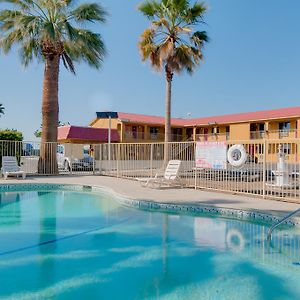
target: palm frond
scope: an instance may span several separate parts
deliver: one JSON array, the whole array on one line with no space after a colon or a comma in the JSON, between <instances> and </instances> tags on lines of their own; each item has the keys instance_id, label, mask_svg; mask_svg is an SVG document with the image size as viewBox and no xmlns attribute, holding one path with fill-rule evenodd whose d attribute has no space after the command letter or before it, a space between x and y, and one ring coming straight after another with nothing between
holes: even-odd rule
<instances>
[{"instance_id":1,"label":"palm frond","mask_svg":"<svg viewBox=\"0 0 300 300\"><path fill-rule=\"evenodd\" d=\"M74 64L72 60L67 54L65 51L62 56L62 60L64 65L66 69L71 71L75 76L76 74Z\"/></svg>"},{"instance_id":2,"label":"palm frond","mask_svg":"<svg viewBox=\"0 0 300 300\"><path fill-rule=\"evenodd\" d=\"M98 69L101 67L104 57L106 54L106 49L104 43L100 34L96 34L88 30L78 30L74 29L74 34L76 34L76 39L72 40L74 41L69 40L64 43L64 47L65 51L72 61L84 61L89 64L89 65Z\"/></svg>"},{"instance_id":3,"label":"palm frond","mask_svg":"<svg viewBox=\"0 0 300 300\"><path fill-rule=\"evenodd\" d=\"M155 16L160 16L162 11L161 12L161 7L159 3L155 1L146 1L146 2L139 5L138 8L139 11L148 18L151 19L155 18Z\"/></svg>"},{"instance_id":4,"label":"palm frond","mask_svg":"<svg viewBox=\"0 0 300 300\"><path fill-rule=\"evenodd\" d=\"M102 64L106 51L102 38L99 34L88 30L85 23L96 22L104 23L108 14L100 4L96 3L85 3L73 8L73 0L0 0L0 2L4 2L9 3L15 6L16 10L0 10L0 29L2 33L0 41L0 49L5 53L9 52L14 45L19 47L23 65L28 65L34 58L41 59L47 59L47 57L60 56L65 67L73 73L75 73L74 62L84 61L96 68L100 68Z\"/></svg>"},{"instance_id":5,"label":"palm frond","mask_svg":"<svg viewBox=\"0 0 300 300\"><path fill-rule=\"evenodd\" d=\"M35 39L29 39L23 43L21 48L20 51L21 58L24 65L24 66L28 66L31 61L32 61L34 57L41 59L40 51L40 47L38 43L37 43Z\"/></svg>"},{"instance_id":6,"label":"palm frond","mask_svg":"<svg viewBox=\"0 0 300 300\"><path fill-rule=\"evenodd\" d=\"M32 5L32 1L30 0L0 0L0 3L4 3L13 4L20 8L24 10L29 10Z\"/></svg>"},{"instance_id":7,"label":"palm frond","mask_svg":"<svg viewBox=\"0 0 300 300\"><path fill-rule=\"evenodd\" d=\"M71 12L70 17L75 19L76 21L80 22L84 22L88 21L89 22L93 22L97 21L103 23L107 22L106 21L107 13L103 7L99 4L93 3L90 4L86 3L79 6Z\"/></svg>"},{"instance_id":8,"label":"palm frond","mask_svg":"<svg viewBox=\"0 0 300 300\"><path fill-rule=\"evenodd\" d=\"M191 74L203 58L203 47L209 40L206 31L193 30L196 26L203 25L204 21L203 17L207 8L203 3L196 2L191 6L188 0L158 0L148 0L139 6L139 10L151 21L151 27L145 30L141 35L139 45L142 60L144 61L149 59L153 67L158 70L162 70L162 66L167 65L174 71L179 73L185 70Z\"/></svg>"}]
</instances>

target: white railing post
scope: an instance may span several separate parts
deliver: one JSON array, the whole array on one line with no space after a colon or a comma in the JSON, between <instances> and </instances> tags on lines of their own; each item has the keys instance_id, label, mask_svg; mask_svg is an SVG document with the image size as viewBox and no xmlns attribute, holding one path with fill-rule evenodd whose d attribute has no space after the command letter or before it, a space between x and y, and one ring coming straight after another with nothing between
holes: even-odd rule
<instances>
[{"instance_id":1,"label":"white railing post","mask_svg":"<svg viewBox=\"0 0 300 300\"><path fill-rule=\"evenodd\" d=\"M195 176L194 181L195 179L194 184L194 189L197 190L197 173L196 158L196 143L198 142L192 142L194 147L193 146L194 150L194 171L195 175L194 173Z\"/></svg>"},{"instance_id":2,"label":"white railing post","mask_svg":"<svg viewBox=\"0 0 300 300\"><path fill-rule=\"evenodd\" d=\"M153 177L153 149L154 145L155 144L151 143L150 150L150 177Z\"/></svg>"},{"instance_id":3,"label":"white railing post","mask_svg":"<svg viewBox=\"0 0 300 300\"><path fill-rule=\"evenodd\" d=\"M95 175L95 164L96 150L97 145L92 145L92 149L91 148L90 151L91 152L91 149L92 151L92 153L90 153L91 154L89 155L93 154L92 158L93 160L93 175Z\"/></svg>"},{"instance_id":4,"label":"white railing post","mask_svg":"<svg viewBox=\"0 0 300 300\"><path fill-rule=\"evenodd\" d=\"M119 166L120 152L120 144L115 144L117 147L117 151L116 155L117 163L116 161L117 167L117 178L119 178Z\"/></svg>"},{"instance_id":5,"label":"white railing post","mask_svg":"<svg viewBox=\"0 0 300 300\"><path fill-rule=\"evenodd\" d=\"M267 174L266 171L266 162L267 154L266 156L267 147L267 143L265 138L263 141L263 199L265 199L266 195L266 178Z\"/></svg>"},{"instance_id":6,"label":"white railing post","mask_svg":"<svg viewBox=\"0 0 300 300\"><path fill-rule=\"evenodd\" d=\"M72 176L73 172L73 168L72 170L73 166L73 144L71 144L71 149L70 164L70 173Z\"/></svg>"},{"instance_id":7,"label":"white railing post","mask_svg":"<svg viewBox=\"0 0 300 300\"><path fill-rule=\"evenodd\" d=\"M103 166L103 146L105 145L101 144L100 143L100 148L99 152L100 150L99 159L99 167L100 175L102 174Z\"/></svg>"}]
</instances>

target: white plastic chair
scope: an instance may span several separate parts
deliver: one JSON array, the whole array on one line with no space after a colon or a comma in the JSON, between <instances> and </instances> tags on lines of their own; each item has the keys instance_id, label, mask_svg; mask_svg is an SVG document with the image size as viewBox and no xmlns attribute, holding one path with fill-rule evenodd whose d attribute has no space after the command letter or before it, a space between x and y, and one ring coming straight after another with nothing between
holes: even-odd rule
<instances>
[{"instance_id":1,"label":"white plastic chair","mask_svg":"<svg viewBox=\"0 0 300 300\"><path fill-rule=\"evenodd\" d=\"M141 182L142 186L149 187L155 187L160 188L164 185L165 186L182 186L182 183L179 176L179 173L181 165L181 161L179 160L170 160L164 172L165 173L158 173L152 178L135 178L140 182Z\"/></svg>"},{"instance_id":2,"label":"white plastic chair","mask_svg":"<svg viewBox=\"0 0 300 300\"><path fill-rule=\"evenodd\" d=\"M26 173L23 171L21 171L19 166L18 165L17 160L15 156L3 156L2 159L2 175L3 175L5 180L6 180L8 176L15 176L19 177L21 175L24 180L26 177Z\"/></svg>"}]
</instances>

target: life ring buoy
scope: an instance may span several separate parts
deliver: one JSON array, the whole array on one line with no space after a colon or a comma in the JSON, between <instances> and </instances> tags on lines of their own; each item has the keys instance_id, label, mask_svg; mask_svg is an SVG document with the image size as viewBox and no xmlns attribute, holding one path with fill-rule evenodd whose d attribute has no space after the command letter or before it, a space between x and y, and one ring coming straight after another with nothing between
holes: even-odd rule
<instances>
[{"instance_id":1,"label":"life ring buoy","mask_svg":"<svg viewBox=\"0 0 300 300\"><path fill-rule=\"evenodd\" d=\"M239 230L235 229L230 229L232 230L229 230L226 236L226 242L228 247L232 250L236 252L239 252L243 250L245 246L245 241L243 236Z\"/></svg>"},{"instance_id":2,"label":"life ring buoy","mask_svg":"<svg viewBox=\"0 0 300 300\"><path fill-rule=\"evenodd\" d=\"M241 167L247 162L248 156L248 155L243 145L239 144L238 145L234 145L229 148L227 155L228 162L233 166L236 167Z\"/></svg>"}]
</instances>

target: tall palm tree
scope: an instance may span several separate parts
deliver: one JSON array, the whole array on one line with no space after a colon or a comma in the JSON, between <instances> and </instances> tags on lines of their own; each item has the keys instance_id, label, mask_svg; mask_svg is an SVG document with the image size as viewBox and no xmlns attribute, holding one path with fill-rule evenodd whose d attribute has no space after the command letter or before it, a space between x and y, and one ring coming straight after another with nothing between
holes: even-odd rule
<instances>
[{"instance_id":1,"label":"tall palm tree","mask_svg":"<svg viewBox=\"0 0 300 300\"><path fill-rule=\"evenodd\" d=\"M180 73L185 70L191 74L195 68L203 59L203 47L208 38L206 31L194 31L193 29L198 26L204 24L203 17L206 11L206 6L202 3L197 2L190 6L189 0L160 0L159 2L154 0L149 0L140 5L139 9L151 22L151 27L145 30L140 37L139 47L143 61L150 60L151 64L156 70L160 71L164 70L166 78L165 129L165 142L171 142L171 96L172 82L174 73Z\"/></svg>"},{"instance_id":2,"label":"tall palm tree","mask_svg":"<svg viewBox=\"0 0 300 300\"><path fill-rule=\"evenodd\" d=\"M5 108L4 108L3 104L0 104L0 118L2 113L4 116L5 111L4 113Z\"/></svg>"},{"instance_id":3,"label":"tall palm tree","mask_svg":"<svg viewBox=\"0 0 300 300\"><path fill-rule=\"evenodd\" d=\"M88 24L98 22L103 24L106 20L107 13L100 4L92 3L84 3L74 7L75 0L0 0L0 2L5 2L13 5L13 9L5 9L0 11L0 35L2 31L0 42L0 48L3 48L4 53L8 53L15 44L20 46L20 52L23 64L26 66L35 58L44 63L44 74L42 104L42 144L39 165L39 173L50 174L56 174L58 171L56 157L57 129L59 109L58 100L58 87L60 62L75 75L74 62L83 61L96 68L100 68L105 54L105 47L102 39L100 35L86 28Z\"/></svg>"}]
</instances>

